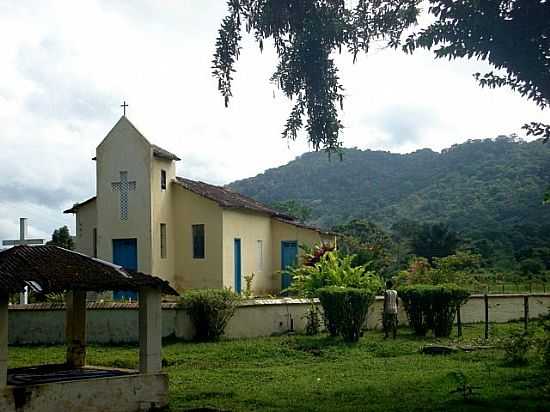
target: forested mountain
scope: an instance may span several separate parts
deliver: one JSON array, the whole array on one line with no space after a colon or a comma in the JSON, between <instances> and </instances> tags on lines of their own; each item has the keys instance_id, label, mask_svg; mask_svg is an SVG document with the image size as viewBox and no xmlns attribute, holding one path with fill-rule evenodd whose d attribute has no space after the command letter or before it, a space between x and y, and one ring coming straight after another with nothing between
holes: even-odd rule
<instances>
[{"instance_id":1,"label":"forested mountain","mask_svg":"<svg viewBox=\"0 0 550 412\"><path fill-rule=\"evenodd\" d=\"M428 222L446 222L464 238L480 243L481 249L484 242L511 255L527 247L545 247L550 244L550 205L543 205L544 192L550 183L550 145L537 141L528 143L513 137L499 137L495 139L473 140L447 148L440 153L425 149L403 155L380 151L344 149L342 162L335 155L330 160L324 152L306 153L288 164L256 176L229 184L230 188L269 204L289 200L296 200L313 209L308 221L326 228L344 223L354 218L365 218L388 229L398 222L406 219L421 223Z\"/></svg>"}]
</instances>

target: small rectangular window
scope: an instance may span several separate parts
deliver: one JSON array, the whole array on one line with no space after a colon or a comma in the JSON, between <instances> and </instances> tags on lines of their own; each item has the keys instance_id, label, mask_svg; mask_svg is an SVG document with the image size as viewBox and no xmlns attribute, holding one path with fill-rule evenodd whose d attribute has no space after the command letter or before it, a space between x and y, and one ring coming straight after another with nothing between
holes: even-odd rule
<instances>
[{"instance_id":1,"label":"small rectangular window","mask_svg":"<svg viewBox=\"0 0 550 412\"><path fill-rule=\"evenodd\" d=\"M257 264L256 271L258 272L262 272L263 268L263 240L257 240Z\"/></svg>"},{"instance_id":2,"label":"small rectangular window","mask_svg":"<svg viewBox=\"0 0 550 412\"><path fill-rule=\"evenodd\" d=\"M193 248L193 258L198 259L203 259L205 256L205 241L204 224L196 224L192 226Z\"/></svg>"},{"instance_id":3,"label":"small rectangular window","mask_svg":"<svg viewBox=\"0 0 550 412\"><path fill-rule=\"evenodd\" d=\"M93 245L93 257L97 258L98 254L97 249L97 228L94 228L93 231L93 241L92 239Z\"/></svg>"},{"instance_id":4,"label":"small rectangular window","mask_svg":"<svg viewBox=\"0 0 550 412\"><path fill-rule=\"evenodd\" d=\"M166 224L161 223L160 226L160 250L161 258L165 259L167 255L166 246L167 239L166 238Z\"/></svg>"},{"instance_id":5,"label":"small rectangular window","mask_svg":"<svg viewBox=\"0 0 550 412\"><path fill-rule=\"evenodd\" d=\"M161 170L161 190L166 190L166 172L165 170Z\"/></svg>"}]
</instances>

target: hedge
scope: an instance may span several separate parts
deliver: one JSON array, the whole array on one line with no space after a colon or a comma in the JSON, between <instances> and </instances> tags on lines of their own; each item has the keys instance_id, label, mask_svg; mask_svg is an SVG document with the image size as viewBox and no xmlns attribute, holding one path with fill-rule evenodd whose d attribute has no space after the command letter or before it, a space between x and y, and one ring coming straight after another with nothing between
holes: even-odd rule
<instances>
[{"instance_id":1,"label":"hedge","mask_svg":"<svg viewBox=\"0 0 550 412\"><path fill-rule=\"evenodd\" d=\"M399 288L398 293L404 305L410 325L417 335L424 336L430 328L436 337L448 337L451 333L456 313L456 308L467 300L469 296L468 290L455 284L429 285L418 284Z\"/></svg>"},{"instance_id":2,"label":"hedge","mask_svg":"<svg viewBox=\"0 0 550 412\"><path fill-rule=\"evenodd\" d=\"M333 287L320 288L318 291L320 302L323 308L327 330L334 336L338 334L347 342L357 342L360 336L362 327L366 320L369 306L374 302L374 292L364 289Z\"/></svg>"}]
</instances>

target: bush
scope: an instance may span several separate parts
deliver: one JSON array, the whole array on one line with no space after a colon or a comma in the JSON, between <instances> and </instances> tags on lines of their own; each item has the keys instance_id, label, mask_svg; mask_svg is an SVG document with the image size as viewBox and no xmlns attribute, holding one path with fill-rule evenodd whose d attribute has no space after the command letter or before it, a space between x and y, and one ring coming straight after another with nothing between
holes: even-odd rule
<instances>
[{"instance_id":1,"label":"bush","mask_svg":"<svg viewBox=\"0 0 550 412\"><path fill-rule=\"evenodd\" d=\"M239 298L235 293L227 289L204 289L200 290L191 290L183 294L182 299L182 306L188 313L195 329L195 335L194 340L199 341L217 341L223 334L226 326L230 318L234 315Z\"/></svg>"},{"instance_id":2,"label":"bush","mask_svg":"<svg viewBox=\"0 0 550 412\"><path fill-rule=\"evenodd\" d=\"M542 353L543 363L546 368L550 368L550 323L546 323L544 327L545 331L544 335L542 339Z\"/></svg>"},{"instance_id":3,"label":"bush","mask_svg":"<svg viewBox=\"0 0 550 412\"><path fill-rule=\"evenodd\" d=\"M448 337L451 333L457 306L462 304L469 298L469 293L466 289L453 284L445 284L443 285L416 285L406 286L399 289L399 295L404 305L410 325L417 335L424 336L431 328L436 337Z\"/></svg>"},{"instance_id":4,"label":"bush","mask_svg":"<svg viewBox=\"0 0 550 412\"><path fill-rule=\"evenodd\" d=\"M501 345L504 350L506 363L513 365L522 365L527 364L528 360L527 356L532 344L532 338L528 332L524 331L513 331L507 338L502 341Z\"/></svg>"},{"instance_id":5,"label":"bush","mask_svg":"<svg viewBox=\"0 0 550 412\"><path fill-rule=\"evenodd\" d=\"M327 328L332 335L340 334L346 342L357 342L360 336L362 327L366 320L369 306L374 302L374 293L366 289L327 287L319 290L319 298L324 311Z\"/></svg>"}]
</instances>

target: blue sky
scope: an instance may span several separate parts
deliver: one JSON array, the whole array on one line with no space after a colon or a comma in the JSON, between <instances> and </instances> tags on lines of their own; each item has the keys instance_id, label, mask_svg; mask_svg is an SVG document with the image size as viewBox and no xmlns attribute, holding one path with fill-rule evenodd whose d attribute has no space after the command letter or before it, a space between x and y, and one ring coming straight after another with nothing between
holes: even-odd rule
<instances>
[{"instance_id":1,"label":"blue sky","mask_svg":"<svg viewBox=\"0 0 550 412\"><path fill-rule=\"evenodd\" d=\"M18 217L30 217L30 236L49 236L56 227L66 223L74 228L73 218L62 214L63 209L94 194L95 188L94 152L97 145L121 115L120 105L124 99L129 103L128 117L149 140L177 154L183 159L178 166L178 175L220 184L255 175L266 169L286 163L308 149L304 136L296 142L283 141L279 135L291 105L268 80L277 59L268 46L263 53L246 37L235 77L234 96L227 110L217 91L210 67L218 25L225 12L225 2L220 0L48 1L29 0L18 2L0 0L0 35L3 40L0 67L0 239L12 238L18 235ZM404 153L427 147L438 150L472 138L495 137L500 134L521 133L521 125L527 121L543 120L549 115L508 90L482 90L475 83L471 73L491 70L485 63L470 61L435 61L427 51L408 56L398 51L376 48L367 56L361 56L355 66L347 54L336 56L346 92L343 141L346 146L396 151Z\"/></svg>"}]
</instances>

